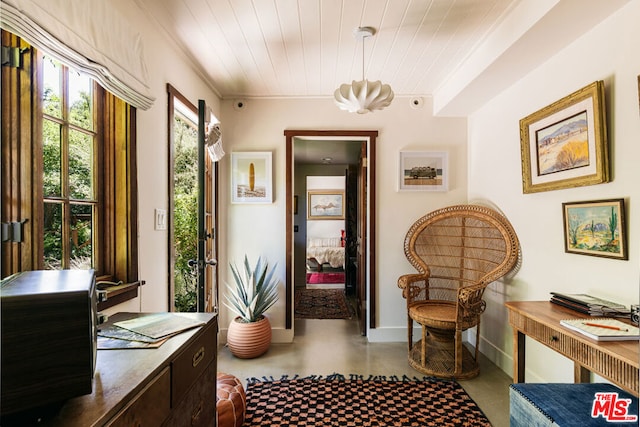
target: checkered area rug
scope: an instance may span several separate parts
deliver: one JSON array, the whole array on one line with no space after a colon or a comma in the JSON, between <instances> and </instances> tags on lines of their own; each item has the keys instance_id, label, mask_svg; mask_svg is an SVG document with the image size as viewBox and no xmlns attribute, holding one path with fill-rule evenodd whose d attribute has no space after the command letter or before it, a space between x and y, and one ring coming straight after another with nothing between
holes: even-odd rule
<instances>
[{"instance_id":1,"label":"checkered area rug","mask_svg":"<svg viewBox=\"0 0 640 427\"><path fill-rule=\"evenodd\" d=\"M261 379L249 379L247 387L247 407L244 427L271 426L319 426L361 427L366 426L390 427L395 426L409 427L414 426L491 426L489 421L477 405L457 382L430 378L388 377L365 377L353 375L348 378L338 374L325 377L317 376L303 378Z\"/></svg>"}]
</instances>

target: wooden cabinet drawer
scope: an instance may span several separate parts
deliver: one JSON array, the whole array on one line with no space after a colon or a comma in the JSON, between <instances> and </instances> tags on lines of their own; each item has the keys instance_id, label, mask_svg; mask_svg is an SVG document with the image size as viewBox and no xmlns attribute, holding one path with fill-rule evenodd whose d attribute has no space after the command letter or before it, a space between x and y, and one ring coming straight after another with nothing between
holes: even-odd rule
<instances>
[{"instance_id":1,"label":"wooden cabinet drawer","mask_svg":"<svg viewBox=\"0 0 640 427\"><path fill-rule=\"evenodd\" d=\"M573 333L568 330L566 334L560 331L530 319L524 319L523 324L523 332L528 336L536 340L563 355L584 366L591 366L592 370L608 378L607 374L602 371L599 367L603 360L609 360L609 356L600 352L582 340L577 339L570 335Z\"/></svg>"},{"instance_id":2,"label":"wooden cabinet drawer","mask_svg":"<svg viewBox=\"0 0 640 427\"><path fill-rule=\"evenodd\" d=\"M177 427L181 426L198 427L207 427L215 425L216 385L216 363L214 360L188 391L185 397L172 412L170 418L166 420L165 426Z\"/></svg>"},{"instance_id":3,"label":"wooden cabinet drawer","mask_svg":"<svg viewBox=\"0 0 640 427\"><path fill-rule=\"evenodd\" d=\"M133 399L129 403L111 422L106 425L112 427L146 427L144 426L154 427L161 425L170 413L170 391L171 381L170 368L166 367Z\"/></svg>"},{"instance_id":4,"label":"wooden cabinet drawer","mask_svg":"<svg viewBox=\"0 0 640 427\"><path fill-rule=\"evenodd\" d=\"M567 350L571 351L571 344L574 340L570 337L558 331L539 323L526 320L525 319L523 331L526 335L561 353L566 353Z\"/></svg>"},{"instance_id":5,"label":"wooden cabinet drawer","mask_svg":"<svg viewBox=\"0 0 640 427\"><path fill-rule=\"evenodd\" d=\"M217 329L214 324L208 324L204 329L197 339L176 357L172 363L172 395L171 399L172 407L176 407L184 397L187 391L215 358L216 352Z\"/></svg>"}]
</instances>

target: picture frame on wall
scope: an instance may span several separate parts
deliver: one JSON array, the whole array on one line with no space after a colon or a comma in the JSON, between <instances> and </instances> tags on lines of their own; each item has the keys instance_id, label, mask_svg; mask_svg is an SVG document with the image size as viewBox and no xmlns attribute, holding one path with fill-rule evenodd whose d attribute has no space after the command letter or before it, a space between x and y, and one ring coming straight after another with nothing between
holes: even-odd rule
<instances>
[{"instance_id":1,"label":"picture frame on wall","mask_svg":"<svg viewBox=\"0 0 640 427\"><path fill-rule=\"evenodd\" d=\"M606 122L604 98L604 81L597 81L520 120L520 129L523 193L530 193L599 184L609 181L609 150L606 131Z\"/></svg>"},{"instance_id":2,"label":"picture frame on wall","mask_svg":"<svg viewBox=\"0 0 640 427\"><path fill-rule=\"evenodd\" d=\"M272 152L231 152L231 202L240 204L245 203L267 204L273 202L272 179Z\"/></svg>"},{"instance_id":3,"label":"picture frame on wall","mask_svg":"<svg viewBox=\"0 0 640 427\"><path fill-rule=\"evenodd\" d=\"M448 159L448 152L444 151L400 151L399 156L398 179L398 191L439 191L444 192L448 191L448 176L449 172Z\"/></svg>"},{"instance_id":4,"label":"picture frame on wall","mask_svg":"<svg viewBox=\"0 0 640 427\"><path fill-rule=\"evenodd\" d=\"M308 190L307 217L308 220L341 220L345 219L345 213L344 200L345 194L343 190Z\"/></svg>"},{"instance_id":5,"label":"picture frame on wall","mask_svg":"<svg viewBox=\"0 0 640 427\"><path fill-rule=\"evenodd\" d=\"M624 199L604 200L563 203L563 213L565 252L624 260L628 260L625 211L624 204Z\"/></svg>"}]
</instances>

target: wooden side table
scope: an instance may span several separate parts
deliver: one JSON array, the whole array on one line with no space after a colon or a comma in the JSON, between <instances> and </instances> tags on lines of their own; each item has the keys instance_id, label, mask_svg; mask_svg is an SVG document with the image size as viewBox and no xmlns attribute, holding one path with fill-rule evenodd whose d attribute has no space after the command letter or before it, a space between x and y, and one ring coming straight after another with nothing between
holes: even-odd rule
<instances>
[{"instance_id":1,"label":"wooden side table","mask_svg":"<svg viewBox=\"0 0 640 427\"><path fill-rule=\"evenodd\" d=\"M636 396L639 394L640 343L636 341L596 341L560 325L560 320L576 318L592 319L593 318L547 301L506 302L505 305L509 311L509 320L514 332L514 365L513 382L525 382L525 336L528 336L574 361L574 379L575 383L590 382L590 372L596 373Z\"/></svg>"}]
</instances>

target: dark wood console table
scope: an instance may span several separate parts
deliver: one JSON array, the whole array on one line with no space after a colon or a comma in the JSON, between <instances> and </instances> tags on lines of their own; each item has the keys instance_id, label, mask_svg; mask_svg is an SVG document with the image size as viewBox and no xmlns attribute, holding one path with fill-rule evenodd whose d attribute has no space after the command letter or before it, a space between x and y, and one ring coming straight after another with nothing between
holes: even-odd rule
<instances>
[{"instance_id":1,"label":"dark wood console table","mask_svg":"<svg viewBox=\"0 0 640 427\"><path fill-rule=\"evenodd\" d=\"M97 363L92 385L93 393L67 400L61 408L43 418L37 426L72 427L105 426L215 426L217 347L217 316L209 313L190 313L186 316L206 322L203 326L183 332L169 339L156 349L136 349L98 350ZM139 315L135 313L118 313L110 318L108 323L124 320Z\"/></svg>"},{"instance_id":2,"label":"dark wood console table","mask_svg":"<svg viewBox=\"0 0 640 427\"><path fill-rule=\"evenodd\" d=\"M560 325L562 319L582 318L589 319L590 317L546 301L525 301L521 302L508 302L504 304L509 311L509 320L514 332L514 382L525 382L525 336L528 336L574 361L574 382L590 382L590 372L596 373L636 396L639 396L639 387L640 345L638 341L596 341Z\"/></svg>"}]
</instances>

